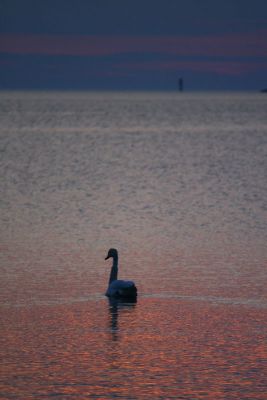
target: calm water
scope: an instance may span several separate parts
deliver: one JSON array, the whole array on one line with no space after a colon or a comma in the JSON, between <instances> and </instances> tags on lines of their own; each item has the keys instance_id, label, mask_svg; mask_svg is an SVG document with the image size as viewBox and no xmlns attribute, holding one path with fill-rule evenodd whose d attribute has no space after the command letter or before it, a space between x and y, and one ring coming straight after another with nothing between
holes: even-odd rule
<instances>
[{"instance_id":1,"label":"calm water","mask_svg":"<svg viewBox=\"0 0 267 400\"><path fill-rule=\"evenodd\" d=\"M1 266L0 399L7 399L159 399L266 399L267 385L267 202L266 176L267 168L267 97L262 94L96 93L15 93L1 92L0 96L1 194L0 212L1 230L0 260ZM103 295L107 285L110 263L104 260L109 247L117 247L120 255L120 277L134 280L139 290L137 304L110 303Z\"/></svg>"}]
</instances>

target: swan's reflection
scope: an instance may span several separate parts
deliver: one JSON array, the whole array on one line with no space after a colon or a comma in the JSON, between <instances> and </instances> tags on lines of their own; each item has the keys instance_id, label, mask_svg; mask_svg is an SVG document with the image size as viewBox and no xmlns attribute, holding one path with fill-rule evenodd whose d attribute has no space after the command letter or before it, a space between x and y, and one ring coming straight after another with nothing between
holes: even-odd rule
<instances>
[{"instance_id":1,"label":"swan's reflection","mask_svg":"<svg viewBox=\"0 0 267 400\"><path fill-rule=\"evenodd\" d=\"M118 340L119 327L118 325L119 315L121 311L134 309L137 303L137 299L136 298L132 299L132 298L128 299L116 298L109 297L108 299L110 320L109 325L110 331L112 335L112 340Z\"/></svg>"}]
</instances>

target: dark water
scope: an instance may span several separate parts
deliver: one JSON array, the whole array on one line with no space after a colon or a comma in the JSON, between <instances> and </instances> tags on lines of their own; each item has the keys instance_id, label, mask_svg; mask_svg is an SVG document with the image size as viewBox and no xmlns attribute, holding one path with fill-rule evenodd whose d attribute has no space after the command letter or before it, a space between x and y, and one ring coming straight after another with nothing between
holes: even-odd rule
<instances>
[{"instance_id":1,"label":"dark water","mask_svg":"<svg viewBox=\"0 0 267 400\"><path fill-rule=\"evenodd\" d=\"M267 255L266 246L267 98L261 94L210 94L132 93L2 93L0 99L1 202L0 206L1 232L0 258L1 272L1 369L0 399L86 399L265 399L267 390L266 370L267 366ZM134 280L139 291L137 304L110 303L103 295L107 286L110 264L104 258L109 247L117 247L120 255L120 277Z\"/></svg>"}]
</instances>

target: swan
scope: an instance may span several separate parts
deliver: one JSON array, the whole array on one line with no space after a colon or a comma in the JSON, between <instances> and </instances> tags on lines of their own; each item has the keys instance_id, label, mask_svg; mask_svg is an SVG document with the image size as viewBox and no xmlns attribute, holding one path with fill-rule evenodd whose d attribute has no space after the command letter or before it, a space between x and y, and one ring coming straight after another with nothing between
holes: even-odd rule
<instances>
[{"instance_id":1,"label":"swan","mask_svg":"<svg viewBox=\"0 0 267 400\"><path fill-rule=\"evenodd\" d=\"M134 282L132 281L117 280L118 272L118 252L116 249L112 248L110 249L109 249L108 253L105 259L106 260L110 258L113 258L113 263L110 274L109 283L107 290L105 294L105 295L109 297L124 298L136 298L137 294L137 289Z\"/></svg>"}]
</instances>

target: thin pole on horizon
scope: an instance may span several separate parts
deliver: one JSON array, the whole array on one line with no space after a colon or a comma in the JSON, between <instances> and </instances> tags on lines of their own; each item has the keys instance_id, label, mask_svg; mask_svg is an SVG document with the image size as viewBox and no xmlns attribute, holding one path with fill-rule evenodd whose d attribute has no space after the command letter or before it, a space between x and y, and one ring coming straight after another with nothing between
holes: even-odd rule
<instances>
[{"instance_id":1,"label":"thin pole on horizon","mask_svg":"<svg viewBox=\"0 0 267 400\"><path fill-rule=\"evenodd\" d=\"M184 88L184 82L182 77L180 77L178 81L179 91L182 92L183 92Z\"/></svg>"}]
</instances>

